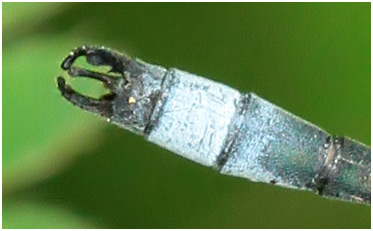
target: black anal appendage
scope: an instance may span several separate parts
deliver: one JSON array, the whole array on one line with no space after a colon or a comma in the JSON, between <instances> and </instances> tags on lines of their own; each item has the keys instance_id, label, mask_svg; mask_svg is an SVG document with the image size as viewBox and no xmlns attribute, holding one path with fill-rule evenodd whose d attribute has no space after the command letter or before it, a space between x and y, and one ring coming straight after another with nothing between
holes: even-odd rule
<instances>
[{"instance_id":1,"label":"black anal appendage","mask_svg":"<svg viewBox=\"0 0 373 231\"><path fill-rule=\"evenodd\" d=\"M85 96L77 92L70 86L66 84L63 77L58 77L57 81L58 87L63 97L76 106L105 118L112 123L140 134L144 134L147 126L150 124L151 114L158 99L161 86L166 73L166 69L152 65L152 69L147 68L138 60L131 59L124 55L104 47L86 46L82 46L72 51L64 60L61 65L62 69L66 70L69 75L74 78L79 77L84 77L98 80L103 83L111 92L97 99ZM75 60L80 57L85 57L88 63L94 66L109 66L111 70L107 73L96 72L78 67L73 66ZM152 86L145 86L150 84Z\"/></svg>"}]
</instances>

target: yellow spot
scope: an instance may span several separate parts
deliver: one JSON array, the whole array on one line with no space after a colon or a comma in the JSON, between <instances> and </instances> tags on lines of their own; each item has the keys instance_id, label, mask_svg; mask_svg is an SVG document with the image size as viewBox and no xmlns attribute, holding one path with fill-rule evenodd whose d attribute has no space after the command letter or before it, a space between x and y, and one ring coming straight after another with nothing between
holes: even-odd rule
<instances>
[{"instance_id":1,"label":"yellow spot","mask_svg":"<svg viewBox=\"0 0 373 231\"><path fill-rule=\"evenodd\" d=\"M130 98L129 96L129 101L128 99L129 104L135 104L136 103L136 99L135 98L131 96Z\"/></svg>"}]
</instances>

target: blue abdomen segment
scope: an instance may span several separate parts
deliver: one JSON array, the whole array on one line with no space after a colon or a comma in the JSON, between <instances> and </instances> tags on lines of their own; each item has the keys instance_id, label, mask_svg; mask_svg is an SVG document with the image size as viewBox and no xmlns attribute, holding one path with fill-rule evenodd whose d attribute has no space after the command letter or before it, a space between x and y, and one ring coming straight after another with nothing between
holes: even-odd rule
<instances>
[{"instance_id":1,"label":"blue abdomen segment","mask_svg":"<svg viewBox=\"0 0 373 231\"><path fill-rule=\"evenodd\" d=\"M152 117L155 125L146 137L148 140L161 146L181 156L206 166L214 167L217 159L224 147L226 137L229 131L229 127L236 112L237 104L240 99L241 95L238 91L227 86L192 74L175 69L171 69L165 79L161 98L156 106Z\"/></svg>"},{"instance_id":2,"label":"blue abdomen segment","mask_svg":"<svg viewBox=\"0 0 373 231\"><path fill-rule=\"evenodd\" d=\"M310 181L311 181L324 163L327 151L323 147L326 139L329 135L324 131L305 121L262 99L254 94L248 94L248 102L241 116L241 124L237 124L235 128L237 134L228 149L232 152L227 154L227 160L221 168L222 173L246 178L255 181L274 183L288 187L302 188Z\"/></svg>"}]
</instances>

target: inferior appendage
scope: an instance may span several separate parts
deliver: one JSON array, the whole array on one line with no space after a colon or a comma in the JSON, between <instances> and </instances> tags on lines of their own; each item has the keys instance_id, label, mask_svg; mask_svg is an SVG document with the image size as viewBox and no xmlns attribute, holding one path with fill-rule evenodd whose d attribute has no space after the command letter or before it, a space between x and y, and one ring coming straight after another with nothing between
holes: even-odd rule
<instances>
[{"instance_id":1,"label":"inferior appendage","mask_svg":"<svg viewBox=\"0 0 373 231\"><path fill-rule=\"evenodd\" d=\"M111 102L115 96L121 82L125 78L124 74L125 66L129 63L129 59L125 56L115 51L103 47L83 46L72 50L67 57L63 61L61 65L62 69L66 70L71 77L85 77L95 79L101 81L110 91L110 93L105 95L98 99L85 96L77 92L70 86L66 83L64 78L60 76L57 79L57 85L63 97L73 104L83 109L105 117L110 118L112 113ZM101 73L74 66L73 65L76 59L82 56L84 56L89 64L96 66L108 66L112 69L107 73ZM115 77L113 74L119 74L122 78Z\"/></svg>"}]
</instances>

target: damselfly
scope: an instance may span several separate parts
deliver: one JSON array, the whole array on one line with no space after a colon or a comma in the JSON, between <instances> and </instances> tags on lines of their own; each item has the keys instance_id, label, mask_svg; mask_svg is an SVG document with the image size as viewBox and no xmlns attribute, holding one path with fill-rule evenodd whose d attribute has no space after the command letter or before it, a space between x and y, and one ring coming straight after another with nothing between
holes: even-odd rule
<instances>
[{"instance_id":1,"label":"damselfly","mask_svg":"<svg viewBox=\"0 0 373 231\"><path fill-rule=\"evenodd\" d=\"M83 46L72 51L62 63L62 68L73 77L87 77L102 81L111 92L98 99L84 96L73 90L61 76L57 80L59 91L71 103L85 110L106 118L108 122L143 136L149 141L157 144L177 154L206 166L214 168L221 173L248 179L252 181L265 182L291 188L311 190L326 197L361 203L371 203L371 151L369 147L350 138L334 136L252 93L243 94L225 85L174 68L168 69L147 63L137 59L132 59L113 50L91 46ZM97 66L103 65L111 67L111 71L107 73L96 72L73 66L74 61L81 56L85 56L89 64Z\"/></svg>"}]
</instances>

